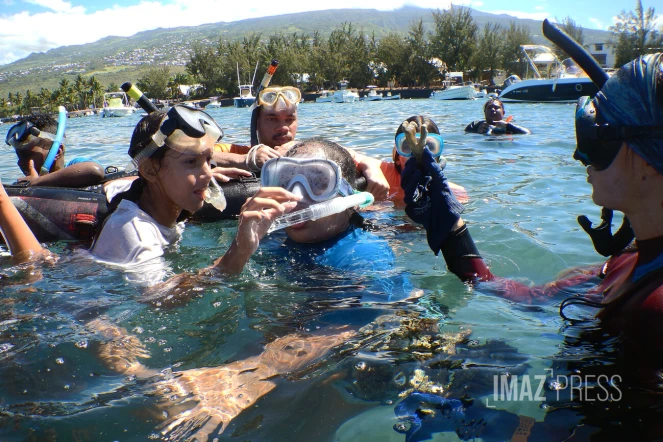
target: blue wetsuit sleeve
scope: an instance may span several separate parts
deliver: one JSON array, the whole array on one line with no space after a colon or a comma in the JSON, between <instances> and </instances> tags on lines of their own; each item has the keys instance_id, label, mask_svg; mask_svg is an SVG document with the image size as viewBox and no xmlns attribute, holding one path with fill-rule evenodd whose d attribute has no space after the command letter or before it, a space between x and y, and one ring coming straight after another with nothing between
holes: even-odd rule
<instances>
[{"instance_id":1,"label":"blue wetsuit sleeve","mask_svg":"<svg viewBox=\"0 0 663 442\"><path fill-rule=\"evenodd\" d=\"M87 162L93 162L97 164L102 165L98 161L88 157L77 157L68 162L65 167L68 167L75 164Z\"/></svg>"}]
</instances>

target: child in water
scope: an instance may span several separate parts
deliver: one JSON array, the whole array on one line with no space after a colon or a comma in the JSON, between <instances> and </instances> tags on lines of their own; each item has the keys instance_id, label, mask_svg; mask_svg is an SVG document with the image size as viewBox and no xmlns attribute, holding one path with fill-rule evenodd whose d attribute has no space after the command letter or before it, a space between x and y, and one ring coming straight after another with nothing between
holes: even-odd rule
<instances>
[{"instance_id":1,"label":"child in water","mask_svg":"<svg viewBox=\"0 0 663 442\"><path fill-rule=\"evenodd\" d=\"M91 249L92 254L103 262L129 267L145 281L160 281L163 276L162 256L165 248L179 241L184 226L181 222L187 213L195 212L203 206L212 178L211 162L214 144L222 137L222 131L214 120L204 112L184 106L174 106L168 113L154 112L140 120L134 131L128 152L140 174L127 191L116 195L109 206L111 211ZM236 237L227 252L202 272L239 274L275 218L293 208L299 198L282 188L263 188L244 204L240 216Z\"/></svg>"},{"instance_id":2,"label":"child in water","mask_svg":"<svg viewBox=\"0 0 663 442\"><path fill-rule=\"evenodd\" d=\"M397 206L404 207L404 193L401 187L401 173L407 160L412 156L410 145L420 142L425 142L439 162L441 158L444 142L434 121L427 117L418 115L409 117L400 125L395 134L395 145L392 151L393 162L383 161L380 167L390 186L389 197ZM469 198L464 187L449 181L449 187L460 202L464 204L468 202ZM422 128L427 134L423 139ZM419 141L415 135L419 133Z\"/></svg>"}]
</instances>

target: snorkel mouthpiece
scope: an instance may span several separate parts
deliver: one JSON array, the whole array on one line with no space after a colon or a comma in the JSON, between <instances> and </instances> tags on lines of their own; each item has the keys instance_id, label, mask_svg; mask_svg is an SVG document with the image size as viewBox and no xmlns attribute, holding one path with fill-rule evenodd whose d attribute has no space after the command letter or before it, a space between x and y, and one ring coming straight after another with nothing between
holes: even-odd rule
<instances>
[{"instance_id":1,"label":"snorkel mouthpiece","mask_svg":"<svg viewBox=\"0 0 663 442\"><path fill-rule=\"evenodd\" d=\"M320 203L312 205L304 209L277 217L270 227L267 233L282 229L308 221L312 221L339 213L350 208L358 206L362 208L374 203L374 198L372 194L368 192L360 192L349 196L336 198Z\"/></svg>"}]
</instances>

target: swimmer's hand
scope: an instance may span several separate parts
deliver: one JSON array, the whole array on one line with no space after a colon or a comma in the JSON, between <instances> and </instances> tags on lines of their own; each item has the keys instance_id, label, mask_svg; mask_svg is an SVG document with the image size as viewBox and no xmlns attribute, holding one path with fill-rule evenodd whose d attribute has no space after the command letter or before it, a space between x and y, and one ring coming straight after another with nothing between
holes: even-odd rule
<instances>
[{"instance_id":1,"label":"swimmer's hand","mask_svg":"<svg viewBox=\"0 0 663 442\"><path fill-rule=\"evenodd\" d=\"M301 197L279 187L263 187L251 198L246 201L241 210L235 239L226 253L216 261L210 271L239 275L253 253L258 247L260 241L265 235L276 218L294 209Z\"/></svg>"},{"instance_id":2,"label":"swimmer's hand","mask_svg":"<svg viewBox=\"0 0 663 442\"><path fill-rule=\"evenodd\" d=\"M406 140L410 146L413 154L419 163L420 162L424 146L426 146L427 130L426 126L422 126L420 135L418 141L416 136L418 125L416 122L403 122L401 126L405 134Z\"/></svg>"},{"instance_id":3,"label":"swimmer's hand","mask_svg":"<svg viewBox=\"0 0 663 442\"><path fill-rule=\"evenodd\" d=\"M603 207L601 215L602 222L596 227L592 227L592 222L584 215L578 216L577 221L583 229L590 237L593 243L595 250L600 254L607 257L618 253L631 243L634 238L634 234L629 222L628 218L624 217L622 224L617 232L613 236L611 224L613 216L613 211Z\"/></svg>"},{"instance_id":4,"label":"swimmer's hand","mask_svg":"<svg viewBox=\"0 0 663 442\"><path fill-rule=\"evenodd\" d=\"M212 169L212 175L214 179L218 182L228 182L232 179L238 179L242 177L251 177L252 173L246 170L234 167L216 167Z\"/></svg>"},{"instance_id":5,"label":"swimmer's hand","mask_svg":"<svg viewBox=\"0 0 663 442\"><path fill-rule=\"evenodd\" d=\"M456 199L449 187L448 182L443 173L443 169L428 149L424 148L422 153L421 164L418 165L415 159L408 159L401 175L401 185L405 193L406 213L415 222L423 225L426 230L428 243L432 251L437 255L441 248L442 244L460 217L464 207Z\"/></svg>"}]
</instances>

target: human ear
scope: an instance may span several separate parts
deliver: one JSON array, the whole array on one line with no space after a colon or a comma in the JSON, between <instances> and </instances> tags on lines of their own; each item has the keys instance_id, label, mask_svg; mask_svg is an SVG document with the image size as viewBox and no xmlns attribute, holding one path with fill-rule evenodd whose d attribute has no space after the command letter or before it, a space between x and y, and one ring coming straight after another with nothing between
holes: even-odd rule
<instances>
[{"instance_id":1,"label":"human ear","mask_svg":"<svg viewBox=\"0 0 663 442\"><path fill-rule=\"evenodd\" d=\"M153 161L151 159L147 159L142 162L139 166L139 172L141 176L149 182L154 183L158 181L158 173Z\"/></svg>"}]
</instances>

